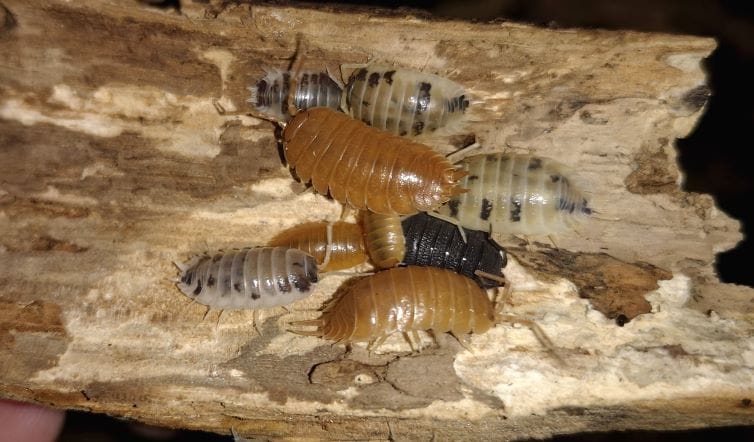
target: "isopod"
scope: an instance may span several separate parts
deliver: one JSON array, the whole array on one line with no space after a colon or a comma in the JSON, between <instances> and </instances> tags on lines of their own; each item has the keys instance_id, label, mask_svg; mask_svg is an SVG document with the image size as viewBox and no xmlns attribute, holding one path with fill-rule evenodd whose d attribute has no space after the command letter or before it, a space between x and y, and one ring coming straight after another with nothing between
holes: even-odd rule
<instances>
[{"instance_id":1,"label":"isopod","mask_svg":"<svg viewBox=\"0 0 754 442\"><path fill-rule=\"evenodd\" d=\"M461 225L470 229L509 234L535 235L540 234L550 234L573 226L592 211L583 195L564 174L565 166L551 159L531 155L495 153L468 157L460 162L468 174L459 185L470 190L466 193L457 195L437 211L443 215L458 219Z\"/></svg>"},{"instance_id":2,"label":"isopod","mask_svg":"<svg viewBox=\"0 0 754 442\"><path fill-rule=\"evenodd\" d=\"M469 104L467 93L461 85L436 75L419 72L411 69L371 65L355 70L350 76L341 99L341 108L347 113L371 126L402 136L417 136L455 125L460 122Z\"/></svg>"},{"instance_id":3,"label":"isopod","mask_svg":"<svg viewBox=\"0 0 754 442\"><path fill-rule=\"evenodd\" d=\"M362 221L364 229L365 244L370 257L374 265L379 268L391 268L403 261L406 250L406 242L403 233L400 216L394 215L384 215L366 211L363 212Z\"/></svg>"},{"instance_id":4,"label":"isopod","mask_svg":"<svg viewBox=\"0 0 754 442\"><path fill-rule=\"evenodd\" d=\"M181 272L177 286L185 294L199 303L212 307L223 309L261 309L285 305L306 297L311 294L318 279L317 265L313 257L299 250L280 247L257 247L216 253L211 256L205 255L195 257L183 265L179 265Z\"/></svg>"},{"instance_id":5,"label":"isopod","mask_svg":"<svg viewBox=\"0 0 754 442\"><path fill-rule=\"evenodd\" d=\"M450 161L427 146L373 128L344 114L328 108L318 107L301 111L288 123L283 131L283 144L286 161L303 182L310 182L319 193L329 194L337 201L357 209L383 214L412 214L416 212L433 210L464 190L458 187L457 182L467 173L456 169Z\"/></svg>"},{"instance_id":6,"label":"isopod","mask_svg":"<svg viewBox=\"0 0 754 442\"><path fill-rule=\"evenodd\" d=\"M301 250L313 256L320 266L319 270L323 272L349 268L366 262L367 257L360 225L339 221L334 223L322 222L311 222L298 225L284 231L275 236L267 245L289 247ZM328 239L328 228L332 230Z\"/></svg>"},{"instance_id":7,"label":"isopod","mask_svg":"<svg viewBox=\"0 0 754 442\"><path fill-rule=\"evenodd\" d=\"M407 250L402 264L410 265L439 267L451 270L473 279L483 288L490 288L499 286L503 278L502 269L507 265L507 253L484 232L464 229L466 238L465 242L456 225L425 213L420 213L402 220L402 228ZM483 278L474 273L478 270L497 276L497 279Z\"/></svg>"},{"instance_id":8,"label":"isopod","mask_svg":"<svg viewBox=\"0 0 754 442\"><path fill-rule=\"evenodd\" d=\"M278 121L285 121L290 117L288 110L288 99L291 81L291 72L272 69L253 86L249 88L251 95L249 101L257 112L268 116ZM296 91L292 95L293 104L298 109L305 109L313 107L322 106L338 109L340 105L342 90L338 83L325 72L303 71L297 76Z\"/></svg>"},{"instance_id":9,"label":"isopod","mask_svg":"<svg viewBox=\"0 0 754 442\"><path fill-rule=\"evenodd\" d=\"M349 290L329 304L318 319L292 322L293 326L317 326L313 331L291 330L298 334L314 336L345 343L368 341L378 347L391 333L402 332L408 341L407 333L411 333L415 341L419 341L417 331L449 332L455 335L470 333L483 333L496 324L496 313L487 293L471 280L452 271L430 267L418 267L410 266L389 269L358 280Z\"/></svg>"}]
</instances>

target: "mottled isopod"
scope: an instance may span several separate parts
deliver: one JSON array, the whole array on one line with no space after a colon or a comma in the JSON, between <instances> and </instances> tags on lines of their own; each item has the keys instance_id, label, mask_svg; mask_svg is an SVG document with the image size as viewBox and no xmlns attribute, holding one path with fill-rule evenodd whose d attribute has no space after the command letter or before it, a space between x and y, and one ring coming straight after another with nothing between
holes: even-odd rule
<instances>
[{"instance_id":1,"label":"mottled isopod","mask_svg":"<svg viewBox=\"0 0 754 442\"><path fill-rule=\"evenodd\" d=\"M185 294L199 303L220 309L259 309L285 305L310 295L318 279L317 265L313 257L299 250L280 247L260 247L221 252L211 255L197 256L179 267L182 271L177 286Z\"/></svg>"},{"instance_id":2,"label":"mottled isopod","mask_svg":"<svg viewBox=\"0 0 754 442\"><path fill-rule=\"evenodd\" d=\"M362 231L358 225L339 221L334 223L322 222L311 222L298 225L279 233L267 245L289 247L301 250L313 256L319 265L322 272L339 270L352 267L366 262L367 258ZM328 247L330 252L329 259L326 265L322 266L327 256ZM327 230L331 224L331 237L328 241Z\"/></svg>"},{"instance_id":3,"label":"mottled isopod","mask_svg":"<svg viewBox=\"0 0 754 442\"><path fill-rule=\"evenodd\" d=\"M410 266L389 269L364 278L358 281L346 292L328 305L318 319L292 322L292 326L318 326L314 331L293 331L300 334L315 336L344 343L371 341L377 347L390 335L396 332L410 333L417 339L417 331L449 332L457 336L471 332L482 333L494 326L496 319L494 308L485 291L468 278L448 270L429 267L416 267Z\"/></svg>"},{"instance_id":4,"label":"mottled isopod","mask_svg":"<svg viewBox=\"0 0 754 442\"><path fill-rule=\"evenodd\" d=\"M400 263L403 259L406 251L406 245L401 224L401 218L397 215L385 215L364 211L362 214L362 221L364 229L365 244L370 257L374 265L379 268L389 268L394 267Z\"/></svg>"},{"instance_id":5,"label":"mottled isopod","mask_svg":"<svg viewBox=\"0 0 754 442\"><path fill-rule=\"evenodd\" d=\"M400 136L415 136L431 133L443 128L459 124L469 103L466 92L462 86L445 78L409 69L371 65L355 70L350 77L343 94L341 108L355 118L375 127Z\"/></svg>"},{"instance_id":6,"label":"mottled isopod","mask_svg":"<svg viewBox=\"0 0 754 442\"><path fill-rule=\"evenodd\" d=\"M416 212L433 210L464 190L456 184L467 173L458 170L444 157L427 146L373 128L329 108L319 107L301 111L288 123L283 131L283 143L286 161L304 183L311 181L313 187L320 193L329 194L337 201L357 209L384 214L412 214Z\"/></svg>"},{"instance_id":7,"label":"mottled isopod","mask_svg":"<svg viewBox=\"0 0 754 442\"><path fill-rule=\"evenodd\" d=\"M505 251L489 237L488 233L475 230L465 230L466 240L464 241L458 227L454 224L423 213L419 213L403 220L402 225L406 246L406 253L402 263L407 265L430 266L449 269L473 279L483 288L490 288L499 286L501 281L480 277L474 273L478 270L503 278L502 269L507 265L507 256Z\"/></svg>"},{"instance_id":8,"label":"mottled isopod","mask_svg":"<svg viewBox=\"0 0 754 442\"><path fill-rule=\"evenodd\" d=\"M286 121L290 116L288 112L288 100L291 78L291 72L272 69L253 86L249 88L251 95L249 101L258 113L268 116L277 121ZM298 109L304 109L321 106L338 109L340 104L342 89L326 72L303 71L297 76L296 91L292 96L294 106Z\"/></svg>"},{"instance_id":9,"label":"mottled isopod","mask_svg":"<svg viewBox=\"0 0 754 442\"><path fill-rule=\"evenodd\" d=\"M529 155L496 153L468 157L460 163L469 174L461 181L460 186L470 189L467 193L461 194L451 199L448 204L440 208L439 213L459 220L462 226L472 229L499 233L532 235L541 234L550 234L575 225L581 218L592 213L584 196L564 174L564 166L551 159Z\"/></svg>"}]
</instances>

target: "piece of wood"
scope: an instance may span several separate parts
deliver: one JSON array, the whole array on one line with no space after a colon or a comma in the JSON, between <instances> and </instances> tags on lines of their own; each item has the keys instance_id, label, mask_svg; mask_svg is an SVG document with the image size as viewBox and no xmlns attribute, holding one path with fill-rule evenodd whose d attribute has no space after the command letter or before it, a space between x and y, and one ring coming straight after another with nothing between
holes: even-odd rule
<instances>
[{"instance_id":1,"label":"piece of wood","mask_svg":"<svg viewBox=\"0 0 754 442\"><path fill-rule=\"evenodd\" d=\"M181 10L151 8L143 2L2 0L0 7L0 165L0 394L5 397L129 417L153 424L283 438L444 439L544 437L553 434L630 428L673 429L753 423L754 359L752 289L719 283L712 270L715 254L739 242L738 224L719 211L710 196L683 192L673 141L687 134L701 114L708 92L700 62L715 46L711 39L686 36L568 29L554 30L509 23L467 23L388 11L276 5L182 3ZM467 86L474 100L463 132L429 141L442 152L450 152L460 140L477 139L486 151L530 152L553 158L571 167L598 213L575 231L526 241L496 236L512 253L506 273L515 291L506 312L534 320L551 336L566 366L547 353L527 329L504 324L469 341L470 352L440 335L440 346L412 355L397 337L371 356L358 344L349 354L342 346L285 332L288 321L312 318L347 276L324 276L314 296L289 308L263 312L257 336L248 311L208 312L181 294L170 280L178 274L172 263L211 249L262 245L276 233L303 221L339 218L340 205L304 189L283 166L270 122L218 114L216 101L229 111L247 110L248 89L270 67L285 69L293 55L299 32L307 43L305 67L336 70L339 64L375 61L437 73Z\"/></svg>"}]
</instances>

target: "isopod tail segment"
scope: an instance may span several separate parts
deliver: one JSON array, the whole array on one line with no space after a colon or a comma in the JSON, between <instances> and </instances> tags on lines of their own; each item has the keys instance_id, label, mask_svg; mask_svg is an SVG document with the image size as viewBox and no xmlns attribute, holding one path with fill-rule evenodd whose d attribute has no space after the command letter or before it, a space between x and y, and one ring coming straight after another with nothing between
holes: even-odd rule
<instances>
[{"instance_id":1,"label":"isopod tail segment","mask_svg":"<svg viewBox=\"0 0 754 442\"><path fill-rule=\"evenodd\" d=\"M468 153L470 151L475 150L481 147L481 143L475 142L459 149L446 155L446 158L453 163L456 164L460 161L459 155ZM459 220L433 211L425 213L436 218L456 225L463 241L467 242L466 234ZM468 192L470 189L459 188L460 190L457 195ZM469 174L467 171L460 169L458 170L465 172L459 179L459 180Z\"/></svg>"},{"instance_id":2,"label":"isopod tail segment","mask_svg":"<svg viewBox=\"0 0 754 442\"><path fill-rule=\"evenodd\" d=\"M368 253L374 265L378 268L391 268L396 266L404 260L406 253L406 242L400 216L396 215L386 215L378 214L368 211L363 211L361 218L364 231L364 242Z\"/></svg>"},{"instance_id":3,"label":"isopod tail segment","mask_svg":"<svg viewBox=\"0 0 754 442\"><path fill-rule=\"evenodd\" d=\"M296 37L296 50L288 71L292 71L286 99L288 113L292 118L300 111L295 105L295 96L298 86L298 77L301 72L303 64L303 54L302 50L305 46L305 40L302 34L298 33ZM216 101L213 104L220 115L226 116L243 115L249 115L255 118L275 123L283 130L286 126L286 121L279 120L270 115L250 109L236 112L227 112L220 103ZM252 97L247 101L253 105L256 103L255 96L257 92L253 86L248 87Z\"/></svg>"}]
</instances>

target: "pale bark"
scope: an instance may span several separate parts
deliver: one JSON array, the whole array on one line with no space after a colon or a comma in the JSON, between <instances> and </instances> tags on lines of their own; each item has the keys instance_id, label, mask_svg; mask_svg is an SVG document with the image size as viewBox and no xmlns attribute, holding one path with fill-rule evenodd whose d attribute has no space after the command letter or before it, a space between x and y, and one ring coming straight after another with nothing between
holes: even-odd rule
<instances>
[{"instance_id":1,"label":"pale bark","mask_svg":"<svg viewBox=\"0 0 754 442\"><path fill-rule=\"evenodd\" d=\"M714 255L740 241L739 224L718 210L710 196L682 192L674 141L688 134L702 112L707 93L700 61L715 48L711 38L574 29L552 30L511 23L470 23L380 11L242 4L206 11L201 4L184 2L181 14L126 1L3 1L0 10L0 390L3 397L124 416L166 426L282 437L461 439L493 434L501 438L541 437L556 433L634 428L670 429L753 423L749 399L753 397L752 289L719 283L713 272ZM339 217L340 205L303 189L281 162L272 123L217 113L216 100L227 110L247 110L247 88L270 67L285 68L294 53L297 32L306 40L306 67L338 69L338 64L374 61L436 72L468 87L475 100L462 133L429 141L444 153L472 134L489 151L533 152L568 164L600 213L579 229L524 244L519 239L497 236L513 255L505 273L514 286L512 313L535 321L551 336L567 365L559 365L525 329L505 324L471 339L469 353L449 338L417 355L407 355L407 346L396 338L370 357L359 345L348 355L342 346L285 332L287 321L312 317L347 276L326 276L314 296L283 310L262 312L261 337L253 330L250 311L206 312L175 289L173 263L205 250L262 245L276 233L299 222ZM612 318L634 318L621 329Z\"/></svg>"}]
</instances>

